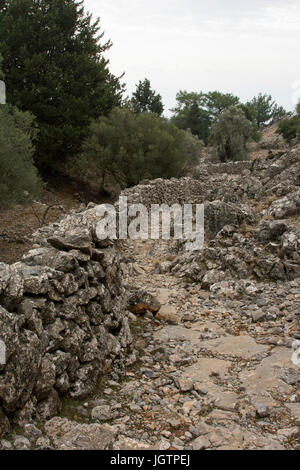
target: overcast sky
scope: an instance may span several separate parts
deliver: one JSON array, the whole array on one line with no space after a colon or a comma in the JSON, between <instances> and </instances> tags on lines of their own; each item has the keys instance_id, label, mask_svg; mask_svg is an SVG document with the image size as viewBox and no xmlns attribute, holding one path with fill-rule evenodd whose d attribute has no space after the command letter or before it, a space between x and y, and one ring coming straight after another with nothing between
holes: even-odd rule
<instances>
[{"instance_id":1,"label":"overcast sky","mask_svg":"<svg viewBox=\"0 0 300 470\"><path fill-rule=\"evenodd\" d=\"M115 74L125 73L124 80L127 86L127 94L131 95L136 83L146 77L150 79L152 87L162 95L166 113L174 106L176 94L179 90L198 91L218 90L237 94L244 102L260 92L270 92L278 103L291 111L300 96L300 63L299 56L300 34L300 0L146 0L85 0L86 7L95 17L100 16L106 39L112 39L113 45L107 56L110 60L110 69Z\"/></svg>"}]
</instances>

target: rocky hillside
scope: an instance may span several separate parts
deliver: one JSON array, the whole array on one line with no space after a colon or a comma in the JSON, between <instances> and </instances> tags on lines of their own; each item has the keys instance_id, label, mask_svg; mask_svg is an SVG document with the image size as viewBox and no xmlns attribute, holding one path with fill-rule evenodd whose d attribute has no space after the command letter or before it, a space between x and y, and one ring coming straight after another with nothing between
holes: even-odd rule
<instances>
[{"instance_id":1,"label":"rocky hillside","mask_svg":"<svg viewBox=\"0 0 300 470\"><path fill-rule=\"evenodd\" d=\"M93 217L93 208L39 231L35 237L36 248L10 269L10 275L22 275L25 279L3 286L5 315L15 315L23 324L20 340L24 348L40 325L42 337L47 330L47 341L40 339L41 346L46 348L41 364L52 364L51 387L39 368L34 389L26 383L24 390L29 386L32 412L24 414L25 391L17 403L0 383L1 403L9 419L11 409L21 428L16 434L13 428L1 441L2 448L108 449L296 449L300 448L300 165L300 144L289 149L276 134L272 128L267 130L261 143L254 147L251 162L219 164L203 161L189 178L150 181L122 192L132 202L141 202L148 206L155 203L205 203L205 245L200 251L187 252L183 241L128 241L113 247L100 247L92 232L84 232ZM49 413L40 424L41 413L53 395L59 396L64 377L69 385L68 394L76 398L76 390L83 389L86 382L82 371L89 366L95 379L100 356L114 367L99 388L93 383L93 394L83 394L84 401L64 399L60 414ZM43 296L47 305L55 305L48 318L42 306L34 306L34 314L11 304L8 293L18 296L21 289L12 289L22 281L26 290L25 296ZM74 349L73 321L84 348L84 358ZM79 358L75 368L64 367L60 352ZM38 272L48 273L51 266L51 278L42 285L32 282L31 276L39 277ZM102 306L106 296L99 289L103 284L109 292L112 304ZM96 308L99 303L105 311L99 326ZM101 332L111 339L107 350ZM126 322L132 324L133 344ZM89 296L88 303L82 303L82 294ZM80 284L81 275L89 284ZM12 366L16 367L16 357L12 356ZM116 258L109 258L112 249ZM38 321L43 316L45 324Z\"/></svg>"}]
</instances>

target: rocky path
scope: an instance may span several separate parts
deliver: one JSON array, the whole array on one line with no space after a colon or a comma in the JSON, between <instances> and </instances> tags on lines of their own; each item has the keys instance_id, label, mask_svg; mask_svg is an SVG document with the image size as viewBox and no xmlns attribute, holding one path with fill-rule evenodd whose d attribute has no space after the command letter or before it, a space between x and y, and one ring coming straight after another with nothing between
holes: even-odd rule
<instances>
[{"instance_id":1,"label":"rocky path","mask_svg":"<svg viewBox=\"0 0 300 470\"><path fill-rule=\"evenodd\" d=\"M80 405L74 403L65 407L65 417L52 418L45 427L44 445L60 449L104 448L123 449L180 449L300 449L300 392L299 388L300 370L291 360L292 354L290 332L294 325L293 319L300 302L300 285L295 281L279 288L274 284L255 289L249 282L248 295L240 295L234 291L219 295L202 290L195 284L186 284L184 280L167 274L156 274L158 263L166 259L168 251L164 243L135 241L129 244L126 251L132 262L128 264L127 282L156 296L162 306L155 318L149 311L142 317L131 316L135 331L136 364L128 368L125 380L121 381L112 374L102 390L96 396ZM281 311L290 311L288 321L282 321Z\"/></svg>"},{"instance_id":2,"label":"rocky path","mask_svg":"<svg viewBox=\"0 0 300 470\"><path fill-rule=\"evenodd\" d=\"M200 290L198 284L186 284L184 280L168 274L157 274L157 264L169 257L166 242L146 242L136 241L128 243L125 254L132 261L126 264L128 272L126 282L132 286L144 289L158 299L162 306L155 318L149 311L141 317L131 316L135 334L136 363L128 367L125 380L113 374L97 394L85 402L66 402L61 416L51 419L41 430L30 424L24 428L24 436L15 434L1 445L8 448L105 449L127 450L150 449L164 450L173 449L185 450L220 449L300 449L300 367L293 364L290 332L294 327L294 318L300 303L300 284L295 281L278 286L269 284L254 288L250 282L246 293L240 294L234 290L219 293ZM285 311L285 319L279 314Z\"/></svg>"}]
</instances>

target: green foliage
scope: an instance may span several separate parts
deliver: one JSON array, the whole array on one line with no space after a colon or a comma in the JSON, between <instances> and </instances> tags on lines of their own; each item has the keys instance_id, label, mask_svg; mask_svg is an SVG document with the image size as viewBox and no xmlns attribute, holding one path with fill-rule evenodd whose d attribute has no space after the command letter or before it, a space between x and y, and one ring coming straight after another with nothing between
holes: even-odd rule
<instances>
[{"instance_id":1,"label":"green foliage","mask_svg":"<svg viewBox=\"0 0 300 470\"><path fill-rule=\"evenodd\" d=\"M156 92L151 89L150 81L146 77L143 82L139 81L138 85L136 85L136 91L132 93L132 98L130 102L131 109L136 113L150 112L155 113L160 116L162 115L164 108L162 103L162 99L160 94L156 94Z\"/></svg>"},{"instance_id":2,"label":"green foliage","mask_svg":"<svg viewBox=\"0 0 300 470\"><path fill-rule=\"evenodd\" d=\"M285 140L289 143L295 138L299 139L300 137L300 114L289 119L282 120L279 125L277 131L277 133L282 135Z\"/></svg>"},{"instance_id":3,"label":"green foliage","mask_svg":"<svg viewBox=\"0 0 300 470\"><path fill-rule=\"evenodd\" d=\"M200 107L197 101L195 100L188 105L183 107L183 109L177 113L172 117L171 122L175 124L179 129L188 130L195 136L207 143L211 124L211 120L208 113Z\"/></svg>"},{"instance_id":4,"label":"green foliage","mask_svg":"<svg viewBox=\"0 0 300 470\"><path fill-rule=\"evenodd\" d=\"M162 177L167 178L180 176L187 167L197 162L200 157L203 144L189 134L179 129L164 118L159 117L153 113L145 113L135 114L127 108L115 108L108 117L100 118L91 125L90 134L83 146L83 158L89 166L93 166L101 170L102 174L106 172L113 175L118 181L122 180L129 186L137 184L144 179Z\"/></svg>"},{"instance_id":5,"label":"green foliage","mask_svg":"<svg viewBox=\"0 0 300 470\"><path fill-rule=\"evenodd\" d=\"M225 94L217 91L213 91L205 94L206 107L212 119L216 119L221 113L227 109L232 106L236 106L240 103L240 99L236 96L230 93Z\"/></svg>"},{"instance_id":6,"label":"green foliage","mask_svg":"<svg viewBox=\"0 0 300 470\"><path fill-rule=\"evenodd\" d=\"M282 135L286 142L290 143L291 141L295 139L299 140L300 138L300 101L299 101L296 107L296 115L289 119L285 119L281 121L276 132L281 135Z\"/></svg>"},{"instance_id":7,"label":"green foliage","mask_svg":"<svg viewBox=\"0 0 300 470\"><path fill-rule=\"evenodd\" d=\"M252 114L254 121L258 127L271 121L275 121L281 118L287 114L283 107L278 106L273 99L271 95L259 93L258 97L254 97L251 101L246 103L246 105L249 109Z\"/></svg>"},{"instance_id":8,"label":"green foliage","mask_svg":"<svg viewBox=\"0 0 300 470\"><path fill-rule=\"evenodd\" d=\"M193 135L197 136L206 143L208 143L210 129L212 124L223 111L229 107L237 105L239 102L239 98L231 94L224 94L217 91L213 91L206 94L202 92L198 93L194 92L181 91L176 95L177 105L172 111L174 114L171 121L178 127L185 130L190 129Z\"/></svg>"},{"instance_id":9,"label":"green foliage","mask_svg":"<svg viewBox=\"0 0 300 470\"><path fill-rule=\"evenodd\" d=\"M283 117L287 117L289 113L287 113L287 112L283 107L276 104L275 104L272 115L272 121L275 122L283 118Z\"/></svg>"},{"instance_id":10,"label":"green foliage","mask_svg":"<svg viewBox=\"0 0 300 470\"><path fill-rule=\"evenodd\" d=\"M92 119L109 113L113 106L120 105L122 90L119 79L112 75L108 68L108 62L102 55L111 48L111 42L102 43L103 33L100 32L99 20L93 22L91 15L85 13L82 1L68 0L2 0L0 7L0 49L4 58L3 67L6 78L7 92L7 101L24 111L31 111L37 118L40 130L40 135L37 144L36 162L44 172L54 169L56 161L75 154L79 149Z\"/></svg>"},{"instance_id":11,"label":"green foliage","mask_svg":"<svg viewBox=\"0 0 300 470\"><path fill-rule=\"evenodd\" d=\"M187 170L191 169L197 165L203 156L205 146L203 141L199 139L197 135L193 135L189 128L185 133L185 143L184 147L185 159L186 163L183 166L183 170Z\"/></svg>"},{"instance_id":12,"label":"green foliage","mask_svg":"<svg viewBox=\"0 0 300 470\"><path fill-rule=\"evenodd\" d=\"M31 114L27 112L22 112L8 105L0 105L0 207L3 208L15 203L23 203L28 201L28 192L31 197L36 197L39 193L41 187L41 183L36 169L33 164L33 158L34 148L32 144L32 139L36 137L37 131Z\"/></svg>"},{"instance_id":13,"label":"green foliage","mask_svg":"<svg viewBox=\"0 0 300 470\"><path fill-rule=\"evenodd\" d=\"M218 158L223 162L230 160L236 161L243 160L247 160L249 156L247 145L253 138L253 124L247 119L243 110L238 107L232 106L223 112L218 119L213 125L210 137L210 143L216 147Z\"/></svg>"}]
</instances>

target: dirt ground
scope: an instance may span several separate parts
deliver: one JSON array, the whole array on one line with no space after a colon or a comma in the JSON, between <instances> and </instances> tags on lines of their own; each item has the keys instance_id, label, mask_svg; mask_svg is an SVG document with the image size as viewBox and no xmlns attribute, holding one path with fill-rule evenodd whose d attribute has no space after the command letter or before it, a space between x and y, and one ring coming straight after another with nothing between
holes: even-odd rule
<instances>
[{"instance_id":1,"label":"dirt ground","mask_svg":"<svg viewBox=\"0 0 300 470\"><path fill-rule=\"evenodd\" d=\"M44 186L40 200L26 206L20 205L15 206L8 210L0 211L0 262L11 263L15 262L21 258L24 253L29 250L31 245L30 240L30 235L42 225L43 217L46 224L53 222L59 217L72 209L79 208L82 203L86 202L78 189L74 184L64 180L57 180L49 183ZM46 212L50 205L51 207L46 214Z\"/></svg>"}]
</instances>

